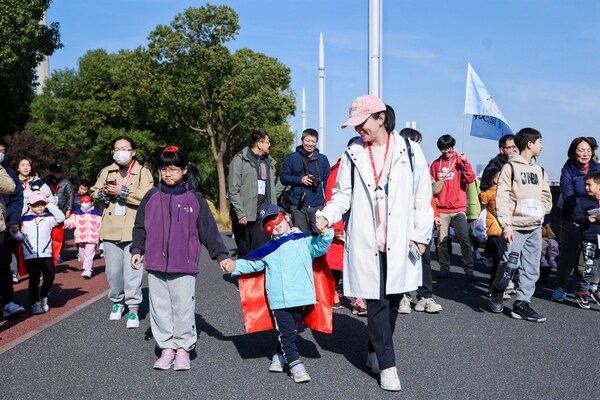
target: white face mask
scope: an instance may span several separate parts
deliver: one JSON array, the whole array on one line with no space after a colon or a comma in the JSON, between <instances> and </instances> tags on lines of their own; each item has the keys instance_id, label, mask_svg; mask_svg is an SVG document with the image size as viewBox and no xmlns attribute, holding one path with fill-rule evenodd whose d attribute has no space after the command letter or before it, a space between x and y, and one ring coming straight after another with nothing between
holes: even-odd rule
<instances>
[{"instance_id":1,"label":"white face mask","mask_svg":"<svg viewBox=\"0 0 600 400\"><path fill-rule=\"evenodd\" d=\"M117 151L113 153L113 158L117 163L122 165L126 164L131 160L132 156L130 151Z\"/></svg>"},{"instance_id":2,"label":"white face mask","mask_svg":"<svg viewBox=\"0 0 600 400\"><path fill-rule=\"evenodd\" d=\"M0 163L2 163L5 157L5 153L0 153Z\"/></svg>"},{"instance_id":3,"label":"white face mask","mask_svg":"<svg viewBox=\"0 0 600 400\"><path fill-rule=\"evenodd\" d=\"M81 209L85 211L86 210L90 209L92 205L93 204L89 203L85 202L87 203L81 203Z\"/></svg>"}]
</instances>

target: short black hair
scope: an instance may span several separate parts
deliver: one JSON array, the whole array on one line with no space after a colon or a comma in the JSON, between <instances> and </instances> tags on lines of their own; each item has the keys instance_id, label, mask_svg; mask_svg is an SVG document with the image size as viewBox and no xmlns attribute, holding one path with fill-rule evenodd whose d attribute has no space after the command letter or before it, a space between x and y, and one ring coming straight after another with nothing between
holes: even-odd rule
<instances>
[{"instance_id":1,"label":"short black hair","mask_svg":"<svg viewBox=\"0 0 600 400\"><path fill-rule=\"evenodd\" d=\"M536 140L543 138L540 132L533 128L523 128L516 134L514 140L517 147L519 151L523 151L527 147L527 143L532 142L533 144Z\"/></svg>"},{"instance_id":2,"label":"short black hair","mask_svg":"<svg viewBox=\"0 0 600 400\"><path fill-rule=\"evenodd\" d=\"M249 142L249 147L251 148L255 146L258 142L265 139L268 135L267 131L261 130L255 130L251 132Z\"/></svg>"},{"instance_id":3,"label":"short black hair","mask_svg":"<svg viewBox=\"0 0 600 400\"><path fill-rule=\"evenodd\" d=\"M498 144L499 142L499 147L501 148L505 147L508 141L511 140L515 141L514 140L515 135L511 134L505 134L499 139Z\"/></svg>"},{"instance_id":4,"label":"short black hair","mask_svg":"<svg viewBox=\"0 0 600 400\"><path fill-rule=\"evenodd\" d=\"M600 171L593 171L588 173L587 173L584 178L584 181L591 180L593 180L596 184L600 184Z\"/></svg>"},{"instance_id":5,"label":"short black hair","mask_svg":"<svg viewBox=\"0 0 600 400\"><path fill-rule=\"evenodd\" d=\"M312 128L306 128L302 133L301 139L303 140L306 136L311 136L316 138L318 142L319 136L318 131Z\"/></svg>"},{"instance_id":6,"label":"short black hair","mask_svg":"<svg viewBox=\"0 0 600 400\"><path fill-rule=\"evenodd\" d=\"M495 166L491 166L485 170L483 176L482 174L481 183L485 183L488 187L492 187L493 185L493 180L496 175L500 172L501 168Z\"/></svg>"},{"instance_id":7,"label":"short black hair","mask_svg":"<svg viewBox=\"0 0 600 400\"><path fill-rule=\"evenodd\" d=\"M132 150L136 150L136 144L132 138L127 136L122 135L115 138L112 142L111 146L114 150L114 147L117 141L124 140L126 140L130 145L132 149Z\"/></svg>"},{"instance_id":8,"label":"short black hair","mask_svg":"<svg viewBox=\"0 0 600 400\"><path fill-rule=\"evenodd\" d=\"M451 135L447 134L446 135L442 135L437 141L437 146L440 151L451 147L454 147L456 143L455 139L451 136Z\"/></svg>"}]
</instances>

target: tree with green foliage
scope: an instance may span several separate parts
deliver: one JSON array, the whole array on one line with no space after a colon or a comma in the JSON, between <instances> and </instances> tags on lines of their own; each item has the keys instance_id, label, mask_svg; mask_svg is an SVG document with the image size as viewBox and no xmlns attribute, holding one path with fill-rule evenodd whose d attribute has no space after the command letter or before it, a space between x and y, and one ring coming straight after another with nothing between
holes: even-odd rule
<instances>
[{"instance_id":1,"label":"tree with green foliage","mask_svg":"<svg viewBox=\"0 0 600 400\"><path fill-rule=\"evenodd\" d=\"M32 118L28 127L42 140L62 150L55 158L69 166L69 174L76 176L95 176L101 168L112 161L110 144L114 137L124 135L132 137L138 145L137 156L142 160L153 158L157 149L165 143L156 133L156 127L161 116L149 111L157 95L156 90L147 89L151 86L148 69L150 61L147 53L139 49L132 51L123 50L116 54L108 54L104 49L90 51L80 58L78 70L66 69L54 72L47 82L44 93L36 97L32 105Z\"/></svg>"},{"instance_id":2,"label":"tree with green foliage","mask_svg":"<svg viewBox=\"0 0 600 400\"><path fill-rule=\"evenodd\" d=\"M241 49L232 54L225 44L236 36L239 30L238 17L232 7L208 5L197 8L189 8L176 16L169 26L159 25L149 36L149 51L155 61L163 95L170 114L183 123L188 129L198 133L208 142L215 163L218 181L219 212L227 213L225 161L233 135L237 133L243 135L253 129L283 124L288 116L295 112L294 95L290 87L290 70L276 59L249 49Z\"/></svg>"},{"instance_id":3,"label":"tree with green foliage","mask_svg":"<svg viewBox=\"0 0 600 400\"><path fill-rule=\"evenodd\" d=\"M13 133L23 128L29 119L30 113L30 104L34 96L33 84L36 79L36 66L61 46L58 23L53 23L48 26L39 23L52 0L0 0L0 136Z\"/></svg>"}]
</instances>

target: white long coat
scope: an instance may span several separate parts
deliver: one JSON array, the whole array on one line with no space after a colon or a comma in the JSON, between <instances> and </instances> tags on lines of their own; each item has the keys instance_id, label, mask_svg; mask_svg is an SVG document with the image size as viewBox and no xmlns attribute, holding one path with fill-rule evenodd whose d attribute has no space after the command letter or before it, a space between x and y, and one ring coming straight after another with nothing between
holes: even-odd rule
<instances>
[{"instance_id":1,"label":"white long coat","mask_svg":"<svg viewBox=\"0 0 600 400\"><path fill-rule=\"evenodd\" d=\"M375 182L367 146L360 138L347 148L342 158L332 199L320 213L331 223L339 220L346 211L351 210L345 234L345 246L343 287L345 296L379 300L380 274L380 264L376 233L374 204L375 198ZM415 265L408 258L410 240L421 243L430 243L433 223L433 210L431 206L432 190L428 166L420 146L410 141L413 155L414 172L412 171L404 139L394 131L394 145L388 182L387 263L387 275L386 294L402 293L414 290L422 284L422 268L420 259ZM352 187L350 158L355 164L354 190Z\"/></svg>"}]
</instances>

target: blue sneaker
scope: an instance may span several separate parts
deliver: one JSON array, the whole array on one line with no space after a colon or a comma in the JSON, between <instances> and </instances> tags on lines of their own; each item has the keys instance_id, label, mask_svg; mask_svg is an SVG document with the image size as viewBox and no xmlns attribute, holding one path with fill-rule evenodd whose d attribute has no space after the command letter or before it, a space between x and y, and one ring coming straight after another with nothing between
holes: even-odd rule
<instances>
[{"instance_id":1,"label":"blue sneaker","mask_svg":"<svg viewBox=\"0 0 600 400\"><path fill-rule=\"evenodd\" d=\"M445 279L449 277L449 272L447 271L440 271L437 276L437 278L441 279Z\"/></svg>"},{"instance_id":2,"label":"blue sneaker","mask_svg":"<svg viewBox=\"0 0 600 400\"><path fill-rule=\"evenodd\" d=\"M559 302L561 303L564 301L565 297L565 290L562 288L558 288L554 290L551 297L551 301Z\"/></svg>"},{"instance_id":3,"label":"blue sneaker","mask_svg":"<svg viewBox=\"0 0 600 400\"><path fill-rule=\"evenodd\" d=\"M467 281L473 283L477 283L478 281L477 277L473 274L475 273L467 273L465 278L466 278Z\"/></svg>"},{"instance_id":4,"label":"blue sneaker","mask_svg":"<svg viewBox=\"0 0 600 400\"><path fill-rule=\"evenodd\" d=\"M59 255L57 260L57 264L62 264L63 262L62 256L60 255Z\"/></svg>"}]
</instances>

